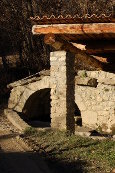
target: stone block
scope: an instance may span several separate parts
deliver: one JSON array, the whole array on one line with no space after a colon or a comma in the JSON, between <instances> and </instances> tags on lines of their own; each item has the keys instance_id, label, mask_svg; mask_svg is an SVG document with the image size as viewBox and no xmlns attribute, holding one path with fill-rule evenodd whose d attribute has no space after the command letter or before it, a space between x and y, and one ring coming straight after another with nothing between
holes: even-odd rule
<instances>
[{"instance_id":1,"label":"stone block","mask_svg":"<svg viewBox=\"0 0 115 173\"><path fill-rule=\"evenodd\" d=\"M82 117L82 122L83 126L87 126L91 128L96 128L97 126L98 121L96 120L98 120L98 116L96 112L92 111L83 111L81 115Z\"/></svg>"},{"instance_id":2,"label":"stone block","mask_svg":"<svg viewBox=\"0 0 115 173\"><path fill-rule=\"evenodd\" d=\"M78 85L86 86L97 87L97 86L98 82L97 84L97 79L88 77L84 77L76 76L75 79L75 84Z\"/></svg>"},{"instance_id":3,"label":"stone block","mask_svg":"<svg viewBox=\"0 0 115 173\"><path fill-rule=\"evenodd\" d=\"M5 108L4 113L7 117L10 122L18 129L21 131L23 131L28 127L30 126L22 120L18 114L18 113L15 112L10 109L6 109Z\"/></svg>"},{"instance_id":4,"label":"stone block","mask_svg":"<svg viewBox=\"0 0 115 173\"><path fill-rule=\"evenodd\" d=\"M115 79L111 79L106 78L102 79L98 79L98 82L106 85L110 85L115 86Z\"/></svg>"},{"instance_id":5,"label":"stone block","mask_svg":"<svg viewBox=\"0 0 115 173\"><path fill-rule=\"evenodd\" d=\"M50 65L53 66L57 66L57 61L50 61Z\"/></svg>"},{"instance_id":6,"label":"stone block","mask_svg":"<svg viewBox=\"0 0 115 173\"><path fill-rule=\"evenodd\" d=\"M54 56L51 56L50 59L51 62L57 61L58 57Z\"/></svg>"},{"instance_id":7,"label":"stone block","mask_svg":"<svg viewBox=\"0 0 115 173\"><path fill-rule=\"evenodd\" d=\"M66 67L65 66L61 66L59 70L61 73L65 73L66 71Z\"/></svg>"},{"instance_id":8,"label":"stone block","mask_svg":"<svg viewBox=\"0 0 115 173\"><path fill-rule=\"evenodd\" d=\"M55 56L53 57L57 56L56 57L66 56L66 51L56 51L54 52L50 52L50 57Z\"/></svg>"},{"instance_id":9,"label":"stone block","mask_svg":"<svg viewBox=\"0 0 115 173\"><path fill-rule=\"evenodd\" d=\"M66 129L66 119L65 119L65 115L63 114L62 116L61 114L58 114L58 116L56 116L57 115L57 113L54 114L52 119L51 119L51 126L52 128L57 128L61 130ZM55 115L56 114L56 115ZM55 115L55 116L54 116Z\"/></svg>"},{"instance_id":10,"label":"stone block","mask_svg":"<svg viewBox=\"0 0 115 173\"><path fill-rule=\"evenodd\" d=\"M65 62L66 62L66 56L62 56L59 58L59 62L62 62L60 63Z\"/></svg>"},{"instance_id":11,"label":"stone block","mask_svg":"<svg viewBox=\"0 0 115 173\"><path fill-rule=\"evenodd\" d=\"M50 70L43 70L39 72L39 75L42 76L50 76Z\"/></svg>"},{"instance_id":12,"label":"stone block","mask_svg":"<svg viewBox=\"0 0 115 173\"><path fill-rule=\"evenodd\" d=\"M114 79L115 78L115 74L114 73L106 72L107 73L106 77L110 79Z\"/></svg>"},{"instance_id":13,"label":"stone block","mask_svg":"<svg viewBox=\"0 0 115 173\"><path fill-rule=\"evenodd\" d=\"M76 101L81 102L83 101L83 99L80 94L79 92L79 95L76 89L75 91L75 100L76 104L78 102Z\"/></svg>"},{"instance_id":14,"label":"stone block","mask_svg":"<svg viewBox=\"0 0 115 173\"><path fill-rule=\"evenodd\" d=\"M85 132L75 131L75 135L85 137L89 137L91 134L91 132Z\"/></svg>"}]
</instances>

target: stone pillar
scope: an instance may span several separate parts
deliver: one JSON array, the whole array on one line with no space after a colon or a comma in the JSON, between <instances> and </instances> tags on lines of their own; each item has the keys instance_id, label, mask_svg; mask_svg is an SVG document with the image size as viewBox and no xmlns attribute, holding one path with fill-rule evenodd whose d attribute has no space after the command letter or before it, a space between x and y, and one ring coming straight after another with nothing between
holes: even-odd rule
<instances>
[{"instance_id":1,"label":"stone pillar","mask_svg":"<svg viewBox=\"0 0 115 173\"><path fill-rule=\"evenodd\" d=\"M51 52L50 55L50 61L51 65L50 72L50 78L51 96L51 127L53 128L57 128L61 130L63 129L67 130L72 133L74 133L75 129L74 110L75 112L75 99L74 95L75 89L75 84L74 77L75 79L74 64L74 55L68 52L62 51L57 51L55 52Z\"/></svg>"}]
</instances>

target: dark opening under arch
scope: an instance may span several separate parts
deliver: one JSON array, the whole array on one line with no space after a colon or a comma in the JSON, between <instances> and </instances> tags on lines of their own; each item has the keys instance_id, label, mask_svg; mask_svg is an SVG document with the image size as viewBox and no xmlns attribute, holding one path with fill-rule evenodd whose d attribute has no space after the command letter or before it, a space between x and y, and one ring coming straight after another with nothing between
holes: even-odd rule
<instances>
[{"instance_id":1,"label":"dark opening under arch","mask_svg":"<svg viewBox=\"0 0 115 173\"><path fill-rule=\"evenodd\" d=\"M25 104L22 112L23 114L23 119L29 124L33 126L39 126L37 127L42 126L40 127L44 126L48 126L49 127L51 122L50 113L50 91L51 89L49 88L45 88L47 89L42 89L38 91L37 91L31 95L28 99Z\"/></svg>"},{"instance_id":2,"label":"dark opening under arch","mask_svg":"<svg viewBox=\"0 0 115 173\"><path fill-rule=\"evenodd\" d=\"M82 126L82 121L81 112L77 104L75 102L75 113L74 111L75 115L74 119L75 117L75 125L80 126Z\"/></svg>"}]
</instances>

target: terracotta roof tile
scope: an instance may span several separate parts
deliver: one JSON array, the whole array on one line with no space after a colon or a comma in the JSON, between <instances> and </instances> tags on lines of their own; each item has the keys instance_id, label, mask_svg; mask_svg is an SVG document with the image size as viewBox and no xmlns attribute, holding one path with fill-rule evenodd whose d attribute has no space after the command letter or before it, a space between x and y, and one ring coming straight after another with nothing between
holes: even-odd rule
<instances>
[{"instance_id":1,"label":"terracotta roof tile","mask_svg":"<svg viewBox=\"0 0 115 173\"><path fill-rule=\"evenodd\" d=\"M39 24L63 24L70 23L68 24L77 23L101 23L105 22L103 23L115 22L115 18L111 15L107 16L104 14L102 14L98 16L95 14L91 15L91 16L87 14L86 15L81 17L82 16L76 15L73 16L69 15L65 15L67 16L60 15L57 17L53 15L52 14L49 18L49 16L45 16L41 17L39 16L31 17L31 20L36 23Z\"/></svg>"}]
</instances>

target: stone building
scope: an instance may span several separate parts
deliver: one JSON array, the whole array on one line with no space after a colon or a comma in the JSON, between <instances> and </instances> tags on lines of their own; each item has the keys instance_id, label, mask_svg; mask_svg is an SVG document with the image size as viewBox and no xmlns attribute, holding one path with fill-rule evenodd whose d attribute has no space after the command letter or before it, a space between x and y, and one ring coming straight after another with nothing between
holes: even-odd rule
<instances>
[{"instance_id":1,"label":"stone building","mask_svg":"<svg viewBox=\"0 0 115 173\"><path fill-rule=\"evenodd\" d=\"M8 108L19 113L23 113L27 116L31 116L30 113L33 110L32 114L38 112L40 119L51 119L51 128L65 129L73 133L75 132L75 124L83 126L87 126L94 129L100 128L106 132L115 132L115 71L114 67L115 45L114 41L115 37L115 19L113 14L108 15L104 14L99 15L95 14L87 15L86 13L83 17L78 15L73 16L69 15L65 16L61 15L57 17L53 15L49 17L45 16L41 17L38 16L31 18L34 24L32 29L33 35L44 35L44 42L52 47L56 50L50 53L50 74L40 77L32 77L28 81L28 78L18 82L11 85L13 87L10 98ZM79 71L76 66L78 62L82 62L86 68L82 71ZM42 117L43 115L47 117L49 113L49 118ZM38 97L40 101L35 101ZM90 71L87 70L90 65Z\"/></svg>"},{"instance_id":2,"label":"stone building","mask_svg":"<svg viewBox=\"0 0 115 173\"><path fill-rule=\"evenodd\" d=\"M59 61L60 65L56 67L54 71L52 66L50 71L43 71L37 74L13 83L8 86L12 88L9 101L8 108L5 112L7 114L14 112L18 114L18 115L22 114L25 120L37 120L45 123L46 127L49 126L56 127L60 129L66 129L66 122L64 111L65 107L66 95L64 92L65 79L64 78L64 69L62 61ZM100 129L105 132L109 132L114 131L115 123L115 74L107 72L101 71L88 71L80 70L75 77L75 85L74 90L75 90L73 107L75 108L71 109L71 104L69 108L70 114L73 110L74 117L74 121L76 121L71 123L77 128L78 126L89 127L92 129ZM54 52L53 55L57 56L65 54L65 52ZM52 63L56 62L57 65L58 63L56 59ZM58 90L54 90L56 86ZM58 68L58 73L56 70ZM69 91L71 92L71 87ZM51 101L52 98L52 103ZM48 123L45 122L50 122Z\"/></svg>"}]
</instances>

